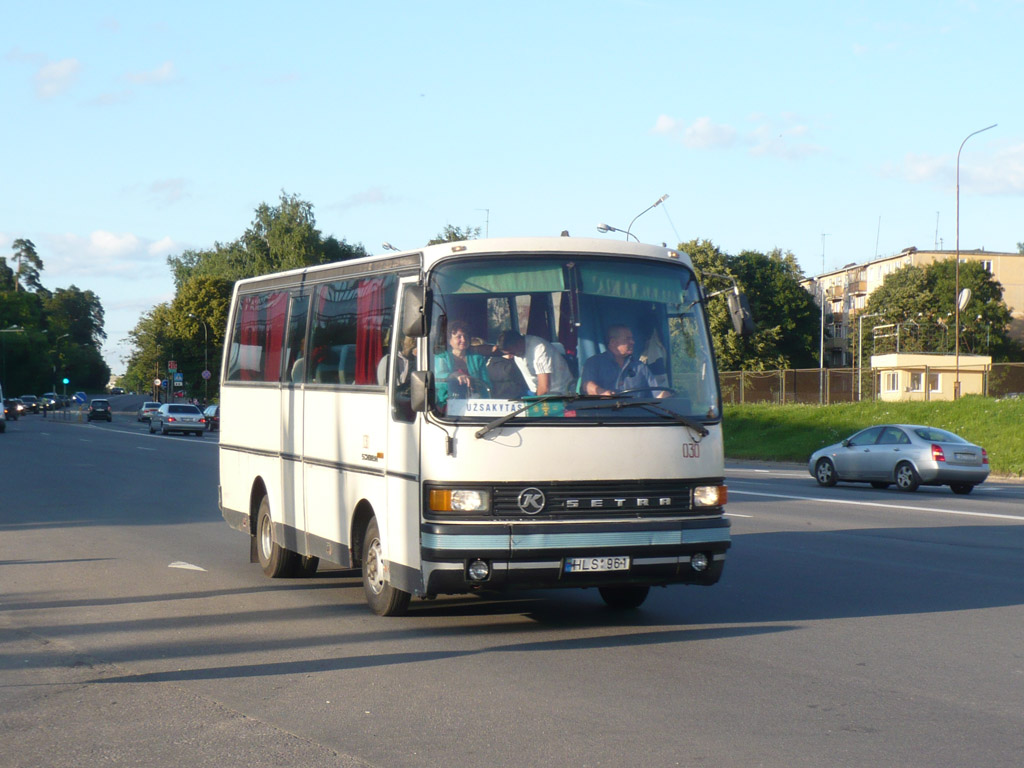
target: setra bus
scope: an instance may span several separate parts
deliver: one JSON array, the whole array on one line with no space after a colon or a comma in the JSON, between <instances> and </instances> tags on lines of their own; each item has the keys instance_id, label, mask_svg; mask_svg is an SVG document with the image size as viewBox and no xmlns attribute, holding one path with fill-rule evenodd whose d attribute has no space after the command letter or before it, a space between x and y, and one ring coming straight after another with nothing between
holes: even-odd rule
<instances>
[{"instance_id":1,"label":"setra bus","mask_svg":"<svg viewBox=\"0 0 1024 768\"><path fill-rule=\"evenodd\" d=\"M240 280L234 288L221 372L220 509L227 524L251 536L250 556L271 577L312 575L320 561L360 569L368 605L378 615L403 614L412 597L511 589L594 587L613 608L637 607L653 586L676 584L712 585L719 580L730 541L726 504L720 391L705 309L706 295L686 254L668 247L565 237L468 240ZM747 302L734 284L728 295L736 330L752 329Z\"/></svg>"}]
</instances>

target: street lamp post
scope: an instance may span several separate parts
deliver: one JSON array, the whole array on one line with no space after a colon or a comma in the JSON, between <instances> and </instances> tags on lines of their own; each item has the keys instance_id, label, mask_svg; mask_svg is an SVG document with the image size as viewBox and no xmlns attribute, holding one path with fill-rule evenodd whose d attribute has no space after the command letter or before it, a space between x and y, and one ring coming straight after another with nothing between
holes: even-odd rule
<instances>
[{"instance_id":1,"label":"street lamp post","mask_svg":"<svg viewBox=\"0 0 1024 768\"><path fill-rule=\"evenodd\" d=\"M862 359L862 347L863 319L866 317L878 317L882 313L872 313L865 315L860 315L858 319L858 363L857 386L857 401L860 402L862 395L862 372L863 368Z\"/></svg>"},{"instance_id":2,"label":"street lamp post","mask_svg":"<svg viewBox=\"0 0 1024 768\"><path fill-rule=\"evenodd\" d=\"M208 330L206 321L200 318L193 313L189 313L187 317L198 320L203 324L204 330L204 369L203 373L204 385L204 403L208 403L208 378L209 373L208 366Z\"/></svg>"},{"instance_id":3,"label":"street lamp post","mask_svg":"<svg viewBox=\"0 0 1024 768\"><path fill-rule=\"evenodd\" d=\"M631 233L631 229L636 220L649 211L661 204L670 196L666 193L661 196L658 200L635 216L626 231L601 222L597 227L597 230L602 233L606 233L610 231L619 232L625 234L628 242L629 237L633 237L635 241L639 242L639 239Z\"/></svg>"},{"instance_id":4,"label":"street lamp post","mask_svg":"<svg viewBox=\"0 0 1024 768\"><path fill-rule=\"evenodd\" d=\"M954 330L955 352L955 366L956 370L954 390L954 400L960 397L960 366L959 361L960 351L959 337L960 293L960 228L959 224L960 218L960 157L964 144L973 136L996 127L996 123L985 128L977 130L965 137L961 144L957 155L956 178L956 253L955 276L955 315Z\"/></svg>"}]
</instances>

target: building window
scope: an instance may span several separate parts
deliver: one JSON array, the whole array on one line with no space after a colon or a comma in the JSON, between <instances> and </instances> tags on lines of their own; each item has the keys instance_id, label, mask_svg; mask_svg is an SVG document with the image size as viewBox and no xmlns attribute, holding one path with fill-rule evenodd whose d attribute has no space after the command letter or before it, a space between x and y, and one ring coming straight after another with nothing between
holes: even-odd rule
<instances>
[{"instance_id":1,"label":"building window","mask_svg":"<svg viewBox=\"0 0 1024 768\"><path fill-rule=\"evenodd\" d=\"M980 262L982 266L989 274L993 274L993 262L990 260L983 260Z\"/></svg>"},{"instance_id":2,"label":"building window","mask_svg":"<svg viewBox=\"0 0 1024 768\"><path fill-rule=\"evenodd\" d=\"M899 373L895 371L891 372L885 372L883 375L883 383L884 391L889 392L899 392Z\"/></svg>"},{"instance_id":3,"label":"building window","mask_svg":"<svg viewBox=\"0 0 1024 768\"><path fill-rule=\"evenodd\" d=\"M929 373L929 386L930 392L941 392L940 381L940 374L936 373Z\"/></svg>"},{"instance_id":4,"label":"building window","mask_svg":"<svg viewBox=\"0 0 1024 768\"><path fill-rule=\"evenodd\" d=\"M921 372L910 372L910 378L909 391L914 392L923 392L924 388L924 384L923 379L925 375Z\"/></svg>"}]
</instances>

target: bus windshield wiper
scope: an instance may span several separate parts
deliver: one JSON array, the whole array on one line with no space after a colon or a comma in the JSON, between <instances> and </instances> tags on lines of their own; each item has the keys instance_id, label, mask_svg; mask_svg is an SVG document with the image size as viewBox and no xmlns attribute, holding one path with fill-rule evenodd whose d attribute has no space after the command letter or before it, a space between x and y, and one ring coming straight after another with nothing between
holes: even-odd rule
<instances>
[{"instance_id":1,"label":"bus windshield wiper","mask_svg":"<svg viewBox=\"0 0 1024 768\"><path fill-rule=\"evenodd\" d=\"M633 401L618 401L615 407L619 408L635 406L642 407L652 412L666 416L695 431L702 437L706 436L710 433L702 424L661 404L659 400L635 400Z\"/></svg>"},{"instance_id":2,"label":"bus windshield wiper","mask_svg":"<svg viewBox=\"0 0 1024 768\"><path fill-rule=\"evenodd\" d=\"M587 396L574 394L559 394L554 393L530 398L528 402L516 409L493 420L485 425L474 434L477 439L481 439L491 431L504 425L520 414L537 405L547 401L559 399L568 402L576 400Z\"/></svg>"}]
</instances>

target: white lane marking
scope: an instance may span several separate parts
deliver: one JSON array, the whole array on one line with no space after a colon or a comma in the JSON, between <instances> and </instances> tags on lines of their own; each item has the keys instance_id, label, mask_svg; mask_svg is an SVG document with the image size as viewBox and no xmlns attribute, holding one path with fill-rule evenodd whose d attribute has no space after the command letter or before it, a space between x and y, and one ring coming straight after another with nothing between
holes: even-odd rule
<instances>
[{"instance_id":1,"label":"white lane marking","mask_svg":"<svg viewBox=\"0 0 1024 768\"><path fill-rule=\"evenodd\" d=\"M158 449L154 448L150 448L141 446L137 446L137 449L139 450L152 451L154 452Z\"/></svg>"},{"instance_id":2,"label":"white lane marking","mask_svg":"<svg viewBox=\"0 0 1024 768\"><path fill-rule=\"evenodd\" d=\"M743 495L819 502L833 504L874 507L885 509L897 509L915 512L933 512L943 514L998 519L1012 520L1024 522L1024 516L992 513L971 512L967 511L905 505L836 499L831 499L823 497L810 497L791 495L737 490L730 488L729 495Z\"/></svg>"},{"instance_id":3,"label":"white lane marking","mask_svg":"<svg viewBox=\"0 0 1024 768\"><path fill-rule=\"evenodd\" d=\"M183 561L176 561L169 564L168 568L173 568L197 571L206 572L206 569Z\"/></svg>"}]
</instances>

